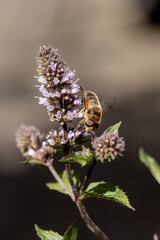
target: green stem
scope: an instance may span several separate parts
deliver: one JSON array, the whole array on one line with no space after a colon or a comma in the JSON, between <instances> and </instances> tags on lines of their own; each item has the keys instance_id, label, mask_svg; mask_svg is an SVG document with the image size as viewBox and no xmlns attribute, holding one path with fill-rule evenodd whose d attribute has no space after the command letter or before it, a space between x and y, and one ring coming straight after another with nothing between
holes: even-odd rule
<instances>
[{"instance_id":1,"label":"green stem","mask_svg":"<svg viewBox=\"0 0 160 240\"><path fill-rule=\"evenodd\" d=\"M73 201L75 201L75 197L73 193L73 191L72 193L62 180L54 168L51 163L47 163L49 164L47 166L50 171L55 179L58 181L56 182L60 182L59 183L62 187L70 196Z\"/></svg>"}]
</instances>

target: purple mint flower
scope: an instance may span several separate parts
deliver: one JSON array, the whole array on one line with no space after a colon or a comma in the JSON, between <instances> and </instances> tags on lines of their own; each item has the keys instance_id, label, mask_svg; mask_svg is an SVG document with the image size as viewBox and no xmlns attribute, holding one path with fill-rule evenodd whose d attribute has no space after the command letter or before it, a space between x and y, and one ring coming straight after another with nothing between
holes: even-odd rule
<instances>
[{"instance_id":1,"label":"purple mint flower","mask_svg":"<svg viewBox=\"0 0 160 240\"><path fill-rule=\"evenodd\" d=\"M81 101L77 94L80 88L76 81L73 80L75 76L74 72L69 70L65 65L63 61L58 54L58 51L50 46L41 46L39 50L38 54L36 58L37 60L38 81L41 85L39 89L43 96L39 98L39 104L46 106L50 117L51 121L66 122L70 122L77 118L77 113L79 112L79 108ZM77 109L75 114L75 108Z\"/></svg>"}]
</instances>

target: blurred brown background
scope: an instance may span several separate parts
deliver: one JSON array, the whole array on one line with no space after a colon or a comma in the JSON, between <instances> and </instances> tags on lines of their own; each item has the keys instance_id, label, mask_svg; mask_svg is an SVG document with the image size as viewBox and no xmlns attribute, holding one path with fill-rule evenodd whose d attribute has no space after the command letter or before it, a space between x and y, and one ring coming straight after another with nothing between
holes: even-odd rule
<instances>
[{"instance_id":1,"label":"blurred brown background","mask_svg":"<svg viewBox=\"0 0 160 240\"><path fill-rule=\"evenodd\" d=\"M45 1L39 0L23 0L5 1L1 0L0 19L0 84L0 131L1 135L0 164L0 238L4 240L21 240L38 239L33 226L35 222L44 229L52 229L62 234L73 221L77 222L79 239L97 239L85 226L80 218L77 210L69 198L55 192L49 192L44 183L53 179L47 169L21 166L18 162L22 161L22 157L15 144L14 133L21 123L37 126L43 132L47 132L52 128L57 128L56 124L50 122L45 108L39 106L34 96L40 94L34 87L36 81L33 76L36 75L36 66L34 58L38 49L41 44L50 44L57 48L69 67L77 72L77 79L80 75L86 88L94 91L99 95L100 99L107 94L114 92L119 96L115 106L103 119L101 127L98 131L97 135L110 125L122 120L121 135L125 137L126 143L126 150L124 157L112 163L103 165L99 163L92 176L92 180L105 180L121 187L128 195L132 204L136 209L136 213L115 203L95 199L86 201L86 206L90 214L98 225L108 234L111 239L150 240L155 232L160 233L160 187L147 170L138 160L138 150L141 145L159 161L160 135L160 7L160 0L117 0L111 1L97 0L49 0ZM62 170L63 164L56 164L57 170Z\"/></svg>"}]
</instances>

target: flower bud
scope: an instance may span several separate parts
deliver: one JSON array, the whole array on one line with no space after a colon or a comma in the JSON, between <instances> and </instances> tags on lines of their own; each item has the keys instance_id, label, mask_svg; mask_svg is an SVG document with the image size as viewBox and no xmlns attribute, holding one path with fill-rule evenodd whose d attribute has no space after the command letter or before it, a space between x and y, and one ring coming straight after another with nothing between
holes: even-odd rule
<instances>
[{"instance_id":1,"label":"flower bud","mask_svg":"<svg viewBox=\"0 0 160 240\"><path fill-rule=\"evenodd\" d=\"M101 137L96 137L92 142L92 146L95 152L95 157L96 155L97 160L104 162L104 160L110 161L115 159L118 155L122 156L122 153L125 149L125 142L122 137L121 139L118 134L105 133L100 136Z\"/></svg>"}]
</instances>

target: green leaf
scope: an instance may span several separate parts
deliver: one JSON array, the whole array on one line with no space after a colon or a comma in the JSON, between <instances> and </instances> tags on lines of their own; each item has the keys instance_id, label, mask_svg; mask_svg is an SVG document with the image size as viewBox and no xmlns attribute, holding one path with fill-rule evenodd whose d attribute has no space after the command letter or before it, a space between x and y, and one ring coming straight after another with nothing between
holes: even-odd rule
<instances>
[{"instance_id":1,"label":"green leaf","mask_svg":"<svg viewBox=\"0 0 160 240\"><path fill-rule=\"evenodd\" d=\"M46 182L46 186L50 189L48 190L55 190L64 194L68 195L68 194L62 187L58 182L48 182L47 184Z\"/></svg>"},{"instance_id":2,"label":"green leaf","mask_svg":"<svg viewBox=\"0 0 160 240\"><path fill-rule=\"evenodd\" d=\"M21 163L25 165L36 165L45 166L45 164L43 160L39 159L28 158L26 161L20 162Z\"/></svg>"},{"instance_id":3,"label":"green leaf","mask_svg":"<svg viewBox=\"0 0 160 240\"><path fill-rule=\"evenodd\" d=\"M112 185L113 184L108 183L101 181L103 182L94 182L90 184L89 185L82 196L81 195L81 199L92 197L102 198L105 199L117 202L126 206L132 209L132 210L136 210L130 205L128 198L124 192L116 186Z\"/></svg>"},{"instance_id":4,"label":"green leaf","mask_svg":"<svg viewBox=\"0 0 160 240\"><path fill-rule=\"evenodd\" d=\"M91 153L90 149L86 148L87 147L82 146L82 151L72 152L74 153L69 154L61 159L61 160L58 161L63 162L77 163L81 165L81 167L85 166L87 164L92 164L93 162L93 156L94 156L92 152Z\"/></svg>"},{"instance_id":5,"label":"green leaf","mask_svg":"<svg viewBox=\"0 0 160 240\"><path fill-rule=\"evenodd\" d=\"M68 195L68 194L62 187L58 182L48 182L50 183L46 183L46 186L51 190L55 190ZM72 191L72 188L69 181L66 170L64 170L60 175L61 178L67 187ZM77 188L78 188L80 184L79 176L73 169L71 172L74 184L75 184Z\"/></svg>"},{"instance_id":6,"label":"green leaf","mask_svg":"<svg viewBox=\"0 0 160 240\"><path fill-rule=\"evenodd\" d=\"M160 185L160 166L153 157L152 157L143 150L145 149L140 148L139 152L139 156L141 163L142 161L147 168L148 166L148 168L153 176L157 181Z\"/></svg>"},{"instance_id":7,"label":"green leaf","mask_svg":"<svg viewBox=\"0 0 160 240\"><path fill-rule=\"evenodd\" d=\"M109 133L110 133L113 134L111 133L118 134L119 129L121 125L121 120L120 122L114 125L109 127L108 129L104 131L104 134Z\"/></svg>"},{"instance_id":8,"label":"green leaf","mask_svg":"<svg viewBox=\"0 0 160 240\"><path fill-rule=\"evenodd\" d=\"M63 240L77 240L77 230L76 225L74 222L67 230L64 235Z\"/></svg>"},{"instance_id":9,"label":"green leaf","mask_svg":"<svg viewBox=\"0 0 160 240\"><path fill-rule=\"evenodd\" d=\"M39 227L36 225L35 226L35 227L37 234L40 238L42 240L63 240L63 237L56 232L54 232L50 230L51 231L43 230Z\"/></svg>"}]
</instances>

